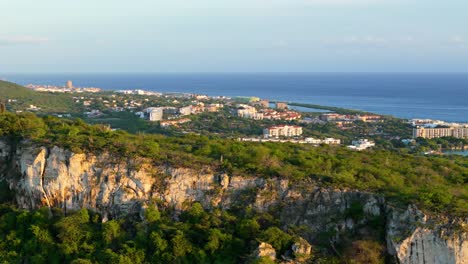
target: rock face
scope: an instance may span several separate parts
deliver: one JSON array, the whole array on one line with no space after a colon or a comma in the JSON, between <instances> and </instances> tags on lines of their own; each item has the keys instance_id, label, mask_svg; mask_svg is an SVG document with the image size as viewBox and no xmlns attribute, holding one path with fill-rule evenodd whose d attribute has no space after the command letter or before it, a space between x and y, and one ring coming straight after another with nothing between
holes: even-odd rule
<instances>
[{"instance_id":1,"label":"rock face","mask_svg":"<svg viewBox=\"0 0 468 264\"><path fill-rule=\"evenodd\" d=\"M276 252L274 248L269 244L267 243L261 242L258 247L254 254L255 254L255 258L259 258L264 257L270 258L272 260L276 260Z\"/></svg>"},{"instance_id":2,"label":"rock face","mask_svg":"<svg viewBox=\"0 0 468 264\"><path fill-rule=\"evenodd\" d=\"M407 210L390 209L392 212L388 214L387 227L387 247L390 254L396 256L399 262L403 264L417 263L426 264L449 263L468 263L468 234L461 230L467 230L466 222L458 221L450 223L440 224L436 224L441 219L434 219L425 215L414 206L409 206ZM456 225L460 230L453 229Z\"/></svg>"},{"instance_id":3,"label":"rock face","mask_svg":"<svg viewBox=\"0 0 468 264\"><path fill-rule=\"evenodd\" d=\"M24 143L14 147L0 140L0 180L5 180L14 192L18 206L25 209L33 209L44 206L60 208L66 212L80 209L84 207L101 213L104 220L130 214L139 214L146 204L158 199L168 206L180 210L192 202L198 201L206 208L218 207L225 209L237 206L250 206L259 211L274 209L283 225L287 226L291 225L304 227L300 235L310 242L316 239L317 234L325 231L331 234L330 241L338 240L340 235L377 221L386 228L387 250L400 263L468 263L467 226L466 221L451 222L447 219L433 218L425 215L414 207L410 207L406 210L391 208L382 197L374 194L351 190L319 188L312 183L293 184L283 179L268 179L216 173L207 168L202 170L156 165L149 160L124 160L110 155L76 154L58 147L46 148ZM308 249L298 245L297 250L301 252Z\"/></svg>"},{"instance_id":4,"label":"rock face","mask_svg":"<svg viewBox=\"0 0 468 264\"><path fill-rule=\"evenodd\" d=\"M292 245L291 249L295 258L298 262L303 262L307 260L310 256L311 255L312 247L305 239L301 238L299 238L299 240Z\"/></svg>"}]
</instances>

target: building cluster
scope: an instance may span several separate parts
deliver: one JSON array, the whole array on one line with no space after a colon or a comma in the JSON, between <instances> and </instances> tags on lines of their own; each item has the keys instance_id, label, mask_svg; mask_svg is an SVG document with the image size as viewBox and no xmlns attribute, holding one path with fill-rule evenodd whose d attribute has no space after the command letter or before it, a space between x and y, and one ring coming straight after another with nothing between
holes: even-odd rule
<instances>
[{"instance_id":1,"label":"building cluster","mask_svg":"<svg viewBox=\"0 0 468 264\"><path fill-rule=\"evenodd\" d=\"M260 114L263 114L263 119L278 120L287 120L285 121L297 120L301 118L301 114L298 112L287 110L281 111L277 111L273 109L262 109Z\"/></svg>"},{"instance_id":2,"label":"building cluster","mask_svg":"<svg viewBox=\"0 0 468 264\"><path fill-rule=\"evenodd\" d=\"M300 119L302 115L298 112L287 110L278 111L274 109L269 109L269 108L257 110L256 107L244 104L238 104L236 110L237 116L244 118L248 118L256 120L262 120L266 119L273 120L284 120L288 121Z\"/></svg>"},{"instance_id":3,"label":"building cluster","mask_svg":"<svg viewBox=\"0 0 468 264\"><path fill-rule=\"evenodd\" d=\"M263 130L263 134L264 138L271 138L290 137L294 137L302 135L303 131L302 132L302 127L294 125L276 125L278 126L273 126L266 128Z\"/></svg>"},{"instance_id":4,"label":"building cluster","mask_svg":"<svg viewBox=\"0 0 468 264\"><path fill-rule=\"evenodd\" d=\"M132 90L119 90L115 92L120 93L128 95L140 95L157 96L162 96L162 93L157 92L149 91L139 89L136 89Z\"/></svg>"},{"instance_id":5,"label":"building cluster","mask_svg":"<svg viewBox=\"0 0 468 264\"><path fill-rule=\"evenodd\" d=\"M287 143L308 144L318 145L320 144L337 145L341 144L341 143L340 139L328 138L322 140L320 139L309 138L299 139L290 139L268 138L240 138L237 140L247 142L274 142Z\"/></svg>"},{"instance_id":6,"label":"building cluster","mask_svg":"<svg viewBox=\"0 0 468 264\"><path fill-rule=\"evenodd\" d=\"M460 126L442 127L417 127L413 128L413 137L415 138L419 137L431 139L434 138L447 137L464 138L468 138L468 125L464 126Z\"/></svg>"},{"instance_id":7,"label":"building cluster","mask_svg":"<svg viewBox=\"0 0 468 264\"><path fill-rule=\"evenodd\" d=\"M369 122L381 122L383 121L383 117L379 115L369 115L365 114L361 115L349 115L334 113L326 113L319 116L319 119L328 122L343 123L341 124L351 123L356 121Z\"/></svg>"},{"instance_id":8,"label":"building cluster","mask_svg":"<svg viewBox=\"0 0 468 264\"><path fill-rule=\"evenodd\" d=\"M432 138L447 137L464 138L468 138L468 123L459 123L447 122L439 120L425 119L413 119L408 122L413 125L413 138L421 137L430 139Z\"/></svg>"},{"instance_id":9,"label":"building cluster","mask_svg":"<svg viewBox=\"0 0 468 264\"><path fill-rule=\"evenodd\" d=\"M199 103L196 105L191 105L178 108L179 107L171 107L167 106L163 107L151 107L147 108L142 111L134 113L144 119L148 119L150 121L161 121L165 119L176 119L180 117L195 114L199 114L205 112L215 112L220 111L218 110L224 106L221 104L209 104L205 105L204 103Z\"/></svg>"},{"instance_id":10,"label":"building cluster","mask_svg":"<svg viewBox=\"0 0 468 264\"><path fill-rule=\"evenodd\" d=\"M263 114L258 112L256 108L253 106L252 106L245 104L239 104L235 106L237 107L236 112L237 116L244 118L247 118L257 120L263 120Z\"/></svg>"},{"instance_id":11,"label":"building cluster","mask_svg":"<svg viewBox=\"0 0 468 264\"><path fill-rule=\"evenodd\" d=\"M434 128L440 126L458 126L461 124L455 123L449 123L441 120L425 119L412 119L408 122L414 127L419 127Z\"/></svg>"},{"instance_id":12,"label":"building cluster","mask_svg":"<svg viewBox=\"0 0 468 264\"><path fill-rule=\"evenodd\" d=\"M304 138L305 142L308 143L318 145L322 144L333 145L339 145L341 144L341 140L340 139L330 138L321 139L309 138Z\"/></svg>"},{"instance_id":13,"label":"building cluster","mask_svg":"<svg viewBox=\"0 0 468 264\"><path fill-rule=\"evenodd\" d=\"M359 151L367 149L375 146L375 142L371 141L367 139L360 139L358 140L354 140L351 145L350 145L346 147L353 150L357 150Z\"/></svg>"},{"instance_id":14,"label":"building cluster","mask_svg":"<svg viewBox=\"0 0 468 264\"><path fill-rule=\"evenodd\" d=\"M63 93L96 93L101 92L101 88L91 87L74 87L72 81L67 81L65 85L65 86L43 85L37 85L29 84L24 87L26 87L35 91L42 92Z\"/></svg>"},{"instance_id":15,"label":"building cluster","mask_svg":"<svg viewBox=\"0 0 468 264\"><path fill-rule=\"evenodd\" d=\"M183 116L195 114L199 114L205 112L217 112L222 108L225 106L222 104L205 104L202 102L200 102L195 105L191 105L179 108L178 110L179 114Z\"/></svg>"}]
</instances>

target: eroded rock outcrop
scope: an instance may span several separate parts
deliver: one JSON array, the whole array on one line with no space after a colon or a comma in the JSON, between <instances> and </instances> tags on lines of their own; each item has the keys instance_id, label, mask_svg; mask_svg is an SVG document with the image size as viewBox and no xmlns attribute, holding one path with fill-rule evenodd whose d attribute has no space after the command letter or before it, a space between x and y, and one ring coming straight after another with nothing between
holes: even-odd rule
<instances>
[{"instance_id":1,"label":"eroded rock outcrop","mask_svg":"<svg viewBox=\"0 0 468 264\"><path fill-rule=\"evenodd\" d=\"M260 211L274 209L283 226L303 226L301 236L311 243L320 232L328 232L332 235L330 242L339 240L341 235L351 231L359 232L360 228L375 222L386 227L387 247L388 251L399 263L449 263L464 264L468 258L467 229L466 221L459 220L455 223L447 219L428 217L414 207L404 210L400 210L390 207L382 197L374 194L354 190L321 188L312 183L292 184L287 180L273 178L269 179L239 175L229 175L213 171L209 168L198 170L187 168L177 168L155 164L151 160L137 159L123 159L104 153L99 155L89 154L76 154L58 147L48 148L25 144L13 147L6 143L0 141L0 178L6 181L14 192L18 206L25 209L33 209L45 206L61 208L66 212L76 210L85 207L101 213L104 219L118 217L129 214L139 214L146 204L158 199L168 206L181 210L194 201L200 202L205 208L219 207L224 209L236 206L249 206Z\"/></svg>"},{"instance_id":2,"label":"eroded rock outcrop","mask_svg":"<svg viewBox=\"0 0 468 264\"><path fill-rule=\"evenodd\" d=\"M466 222L460 220L441 222L441 218L435 218L424 214L414 206L409 206L407 210L401 210L394 208L389 209L387 224L387 247L390 254L396 257L400 264L427 264L450 263L458 263L463 264L468 263L468 234L466 231L468 228Z\"/></svg>"},{"instance_id":3,"label":"eroded rock outcrop","mask_svg":"<svg viewBox=\"0 0 468 264\"><path fill-rule=\"evenodd\" d=\"M296 261L300 263L304 262L310 258L312 251L312 247L305 239L301 238L300 238L292 245L291 249L294 257Z\"/></svg>"},{"instance_id":4,"label":"eroded rock outcrop","mask_svg":"<svg viewBox=\"0 0 468 264\"><path fill-rule=\"evenodd\" d=\"M260 258L264 257L268 258L272 260L276 260L276 252L274 248L270 244L263 242L261 242L254 253L255 258Z\"/></svg>"}]
</instances>

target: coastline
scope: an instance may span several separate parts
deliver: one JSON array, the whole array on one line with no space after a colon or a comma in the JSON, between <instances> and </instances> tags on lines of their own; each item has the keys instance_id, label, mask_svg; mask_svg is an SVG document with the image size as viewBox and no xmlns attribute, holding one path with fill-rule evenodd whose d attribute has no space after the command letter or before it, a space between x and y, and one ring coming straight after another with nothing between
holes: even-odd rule
<instances>
[{"instance_id":1,"label":"coastline","mask_svg":"<svg viewBox=\"0 0 468 264\"><path fill-rule=\"evenodd\" d=\"M43 73L45 74L2 74L0 77L24 85L32 83L58 85L63 85L68 80L73 80L73 83L83 87L98 87L108 90L133 89L140 89L158 92L169 92L206 94L210 96L223 95L232 97L246 95L269 99L273 101L292 102L298 105L310 105L314 108L334 111L342 109L388 115L403 119L422 118L468 123L468 107L464 98L468 98L468 74L445 74L353 73L250 73L233 73L229 74L217 73L173 73L169 74L159 73L150 73L134 74L130 73L106 74L65 73L61 74ZM444 89L444 93L439 92Z\"/></svg>"}]
</instances>

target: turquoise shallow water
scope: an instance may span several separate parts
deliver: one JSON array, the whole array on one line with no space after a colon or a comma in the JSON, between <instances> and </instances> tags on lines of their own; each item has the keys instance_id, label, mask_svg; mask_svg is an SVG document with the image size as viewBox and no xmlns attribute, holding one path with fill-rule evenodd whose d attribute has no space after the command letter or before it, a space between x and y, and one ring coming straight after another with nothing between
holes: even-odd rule
<instances>
[{"instance_id":1,"label":"turquoise shallow water","mask_svg":"<svg viewBox=\"0 0 468 264\"><path fill-rule=\"evenodd\" d=\"M133 89L137 88L165 92L183 92L213 95L240 96L257 96L268 99L342 107L392 115L403 118L428 118L459 122L468 122L468 74L463 73L455 74L446 74L422 73L418 74L398 73L272 73L192 74L133 74L24 74L0 74L0 78L26 85L28 83L62 85L68 80L72 80L76 86L92 86L108 89Z\"/></svg>"}]
</instances>

